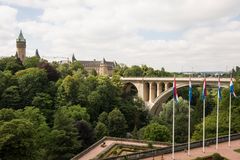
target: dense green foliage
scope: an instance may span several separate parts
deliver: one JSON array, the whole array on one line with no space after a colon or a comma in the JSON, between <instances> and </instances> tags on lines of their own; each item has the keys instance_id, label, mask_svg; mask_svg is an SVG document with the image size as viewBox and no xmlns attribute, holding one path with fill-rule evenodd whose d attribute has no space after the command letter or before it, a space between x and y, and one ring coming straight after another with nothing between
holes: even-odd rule
<instances>
[{"instance_id":1,"label":"dense green foliage","mask_svg":"<svg viewBox=\"0 0 240 160\"><path fill-rule=\"evenodd\" d=\"M172 76L172 74L168 72L167 73L163 67L161 70L155 70L152 68L145 65L139 66L133 65L135 66L130 67L126 67L128 66L121 64L123 65L117 65L116 70L115 68L114 74L116 74L125 77L167 77Z\"/></svg>"},{"instance_id":2,"label":"dense green foliage","mask_svg":"<svg viewBox=\"0 0 240 160\"><path fill-rule=\"evenodd\" d=\"M159 116L154 117L150 116L143 101L133 94L126 94L122 91L123 86L119 78L121 76L131 77L132 76L172 76L172 74L163 69L155 70L145 65L128 67L124 65L118 65L112 78L97 75L93 72L87 73L79 62L75 62L66 64L60 64L55 62L49 63L37 57L30 57L22 64L18 58L14 57L0 58L0 156L2 160L20 159L49 160L67 160L88 147L102 137L108 136L126 137L171 142L172 120L172 100L163 105L163 110ZM178 91L181 97L176 107L176 126L175 130L177 143L183 143L187 141L188 102L188 90L185 88ZM191 106L191 111L192 139L197 140L201 139L202 133L202 114L201 87L198 86L193 88L193 100ZM215 136L216 113L216 89L208 89L208 95L206 105L206 136L211 137ZM220 135L226 134L228 129L228 121L229 89L223 89L223 98L220 104ZM233 109L232 130L233 133L240 132L239 118L240 110L240 103L239 98L232 98ZM235 82L235 91L238 96L240 93L240 86ZM234 73L235 77L239 75L240 71L238 67Z\"/></svg>"},{"instance_id":3,"label":"dense green foliage","mask_svg":"<svg viewBox=\"0 0 240 160\"><path fill-rule=\"evenodd\" d=\"M30 57L25 60L23 64L16 57L0 58L0 136L0 156L2 160L15 159L37 159L62 160L69 159L75 155L88 147L101 137L109 135L112 136L124 137L135 128L139 129L148 123L149 119L149 115L142 101L133 96L126 96L122 91L122 85L117 74L112 78L87 73L79 62L75 62L67 64L49 63L37 57Z\"/></svg>"},{"instance_id":4,"label":"dense green foliage","mask_svg":"<svg viewBox=\"0 0 240 160\"><path fill-rule=\"evenodd\" d=\"M227 160L227 159L223 157L219 154L218 153L214 153L214 154L209 156L203 157L199 157L194 160L206 160L210 159L215 160Z\"/></svg>"},{"instance_id":5,"label":"dense green foliage","mask_svg":"<svg viewBox=\"0 0 240 160\"><path fill-rule=\"evenodd\" d=\"M163 125L158 124L160 123L153 122L155 123L151 123L145 127L140 130L140 135L142 139L154 141L159 141L166 142L170 140L170 133L169 129L165 126Z\"/></svg>"}]
</instances>

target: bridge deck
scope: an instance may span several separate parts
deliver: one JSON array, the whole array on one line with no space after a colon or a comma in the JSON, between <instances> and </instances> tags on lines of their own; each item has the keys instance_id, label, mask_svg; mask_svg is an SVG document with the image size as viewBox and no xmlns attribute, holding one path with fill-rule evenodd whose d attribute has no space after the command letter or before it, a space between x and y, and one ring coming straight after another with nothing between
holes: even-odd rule
<instances>
[{"instance_id":1,"label":"bridge deck","mask_svg":"<svg viewBox=\"0 0 240 160\"><path fill-rule=\"evenodd\" d=\"M121 77L121 80L124 81L173 81L174 77ZM189 80L189 78L187 77L176 77L176 81L181 81L188 82ZM218 78L212 77L207 77L206 80L210 82L218 82ZM203 77L201 78L192 77L191 80L191 81L195 82L193 81L200 82L198 81L203 81L204 79ZM230 82L231 78L220 78L221 82ZM235 81L234 78L233 81Z\"/></svg>"}]
</instances>

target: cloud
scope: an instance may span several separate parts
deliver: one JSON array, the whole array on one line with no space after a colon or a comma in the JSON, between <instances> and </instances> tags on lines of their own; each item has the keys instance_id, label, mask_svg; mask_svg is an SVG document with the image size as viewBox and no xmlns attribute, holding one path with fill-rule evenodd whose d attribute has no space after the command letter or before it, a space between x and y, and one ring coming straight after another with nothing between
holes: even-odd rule
<instances>
[{"instance_id":1,"label":"cloud","mask_svg":"<svg viewBox=\"0 0 240 160\"><path fill-rule=\"evenodd\" d=\"M12 44L7 46L0 44L1 51L13 51L14 45L12 42L16 38L12 36L22 27L28 42L28 51L29 55L34 53L35 48L39 48L41 54L45 56L51 56L70 57L73 51L78 59L101 59L102 57L131 65L136 64L146 64L160 69L163 66L172 71L189 70L193 67L197 70L225 70L226 65L231 66L238 65L240 47L238 43L240 39L240 22L237 18L240 13L239 7L240 1L236 0L203 0L199 1L189 0L157 0L148 0L150 1L136 0L75 0L62 1L56 0L0 0L6 7L9 6L9 11L0 11L0 15L7 14L10 18L0 19L1 23L0 27L4 28L4 37L0 37L0 41L4 41L8 36L6 43ZM38 19L25 21L16 21L17 7L21 6L32 8L40 8L43 12ZM146 37L139 31L159 35L151 40L151 36ZM166 38L167 33L171 34L178 33L178 37L170 38ZM13 24L9 30L8 25L2 24ZM160 33L166 33L163 38Z\"/></svg>"},{"instance_id":2,"label":"cloud","mask_svg":"<svg viewBox=\"0 0 240 160\"><path fill-rule=\"evenodd\" d=\"M0 56L2 56L7 55L15 50L12 49L12 45L14 44L15 38L15 30L17 26L16 19L17 10L8 6L4 5L0 5L0 50L2 54L0 54Z\"/></svg>"}]
</instances>

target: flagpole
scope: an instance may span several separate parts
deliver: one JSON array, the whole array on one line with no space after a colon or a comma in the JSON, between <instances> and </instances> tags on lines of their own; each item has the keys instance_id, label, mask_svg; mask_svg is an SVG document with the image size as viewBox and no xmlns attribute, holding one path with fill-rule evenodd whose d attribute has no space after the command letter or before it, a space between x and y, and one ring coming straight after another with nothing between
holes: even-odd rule
<instances>
[{"instance_id":1,"label":"flagpole","mask_svg":"<svg viewBox=\"0 0 240 160\"><path fill-rule=\"evenodd\" d=\"M189 103L188 116L188 156L190 156L190 122L191 118L190 115L190 109L191 101L189 98Z\"/></svg>"},{"instance_id":2,"label":"flagpole","mask_svg":"<svg viewBox=\"0 0 240 160\"><path fill-rule=\"evenodd\" d=\"M175 150L174 146L175 140L174 134L175 135L174 131L175 133L175 102L173 97L173 121L172 134L172 159L174 160L175 158L174 151L175 153L174 148Z\"/></svg>"},{"instance_id":3,"label":"flagpole","mask_svg":"<svg viewBox=\"0 0 240 160\"><path fill-rule=\"evenodd\" d=\"M216 149L218 149L218 127L220 127L218 126L219 125L219 96L217 97L217 122L216 122ZM218 91L219 92L219 91ZM219 94L219 93L218 94Z\"/></svg>"},{"instance_id":4,"label":"flagpole","mask_svg":"<svg viewBox=\"0 0 240 160\"><path fill-rule=\"evenodd\" d=\"M231 94L232 94L230 91L229 107L229 131L228 142L228 146L231 147Z\"/></svg>"},{"instance_id":5,"label":"flagpole","mask_svg":"<svg viewBox=\"0 0 240 160\"><path fill-rule=\"evenodd\" d=\"M203 153L205 153L205 99L204 97L203 104L203 143L202 141L203 145Z\"/></svg>"},{"instance_id":6,"label":"flagpole","mask_svg":"<svg viewBox=\"0 0 240 160\"><path fill-rule=\"evenodd\" d=\"M203 137L202 144L202 152L205 153L205 109L206 95L206 80L205 75L204 73L204 78L203 91L202 95L203 101L203 136L202 139Z\"/></svg>"},{"instance_id":7,"label":"flagpole","mask_svg":"<svg viewBox=\"0 0 240 160\"><path fill-rule=\"evenodd\" d=\"M191 93L189 93L189 103L188 114L188 156L190 156L190 140L191 142L190 136L190 134L191 130L190 132L191 118L190 113L191 99L191 95L190 94L193 94ZM189 78L190 82L188 82L191 83L191 80L189 75ZM190 85L190 83L189 85L189 90L191 86ZM190 90L188 91L190 92Z\"/></svg>"}]
</instances>

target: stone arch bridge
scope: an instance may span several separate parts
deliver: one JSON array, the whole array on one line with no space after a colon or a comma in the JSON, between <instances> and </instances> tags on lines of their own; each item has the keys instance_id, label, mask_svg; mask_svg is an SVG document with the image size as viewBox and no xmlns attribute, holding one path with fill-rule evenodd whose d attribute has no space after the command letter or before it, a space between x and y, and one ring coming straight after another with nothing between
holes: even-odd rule
<instances>
[{"instance_id":1,"label":"stone arch bridge","mask_svg":"<svg viewBox=\"0 0 240 160\"><path fill-rule=\"evenodd\" d=\"M121 80L124 85L124 88L125 92L130 92L134 87L137 91L137 93L138 97L142 98L149 110L151 114L158 115L162 109L162 104L166 102L171 95L172 97L172 85L174 78L172 77L164 77L160 78L152 77L122 77ZM188 76L183 78L176 78L177 85L177 89L184 88L182 87L187 87L189 84L189 80ZM217 87L218 83L218 78L214 78L210 77L212 78L206 78L207 81L207 85L213 87ZM195 78L191 77L192 86L196 85L198 86L203 84L203 82L204 78ZM229 86L230 78L221 78L221 86L225 88Z\"/></svg>"}]
</instances>

